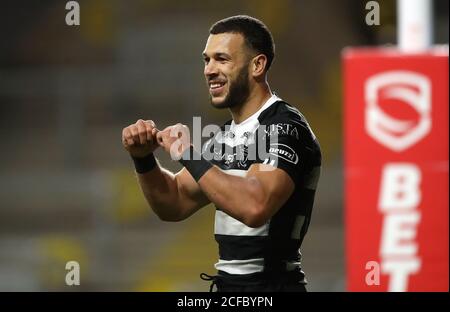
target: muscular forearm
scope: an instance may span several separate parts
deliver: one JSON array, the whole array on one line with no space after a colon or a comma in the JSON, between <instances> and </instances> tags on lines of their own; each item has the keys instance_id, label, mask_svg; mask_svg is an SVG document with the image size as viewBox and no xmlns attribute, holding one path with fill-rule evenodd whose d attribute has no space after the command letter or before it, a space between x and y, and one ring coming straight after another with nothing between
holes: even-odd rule
<instances>
[{"instance_id":1,"label":"muscular forearm","mask_svg":"<svg viewBox=\"0 0 450 312\"><path fill-rule=\"evenodd\" d=\"M181 211L179 204L179 193L175 175L166 169L165 169L158 166L149 172L142 174L137 174L139 183L143 193L152 210L157 214L159 218L165 221L177 221L180 219Z\"/></svg>"},{"instance_id":2,"label":"muscular forearm","mask_svg":"<svg viewBox=\"0 0 450 312\"><path fill-rule=\"evenodd\" d=\"M202 190L211 202L231 216L247 225L251 227L257 227L263 225L266 219L264 206L267 204L267 199L264 195L264 190L256 177L243 177L228 175L216 167L213 167L205 173L199 181L199 184Z\"/></svg>"},{"instance_id":3,"label":"muscular forearm","mask_svg":"<svg viewBox=\"0 0 450 312\"><path fill-rule=\"evenodd\" d=\"M152 154L159 146L159 131L153 121L149 120L145 121L140 118L136 123L122 129L122 142L124 147L132 157L140 186L147 201L159 218L165 221L178 221L183 220L208 203L207 199L200 190L197 184L192 179L187 172L181 171L176 174L160 167Z\"/></svg>"}]
</instances>

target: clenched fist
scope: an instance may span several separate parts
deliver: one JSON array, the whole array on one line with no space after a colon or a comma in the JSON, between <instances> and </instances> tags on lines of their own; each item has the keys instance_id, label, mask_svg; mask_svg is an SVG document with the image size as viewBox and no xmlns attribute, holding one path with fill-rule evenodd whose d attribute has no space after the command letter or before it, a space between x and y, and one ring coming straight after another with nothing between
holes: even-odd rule
<instances>
[{"instance_id":1,"label":"clenched fist","mask_svg":"<svg viewBox=\"0 0 450 312\"><path fill-rule=\"evenodd\" d=\"M168 153L170 153L172 160L179 160L182 156L183 152L190 147L190 132L188 127L179 123L168 127L163 130L159 131L156 136L159 145Z\"/></svg>"},{"instance_id":2,"label":"clenched fist","mask_svg":"<svg viewBox=\"0 0 450 312\"><path fill-rule=\"evenodd\" d=\"M139 158L144 157L154 152L159 145L156 138L158 131L155 124L152 120L145 120L139 119L136 123L124 128L122 132L122 142L124 147L130 154L133 157Z\"/></svg>"}]
</instances>

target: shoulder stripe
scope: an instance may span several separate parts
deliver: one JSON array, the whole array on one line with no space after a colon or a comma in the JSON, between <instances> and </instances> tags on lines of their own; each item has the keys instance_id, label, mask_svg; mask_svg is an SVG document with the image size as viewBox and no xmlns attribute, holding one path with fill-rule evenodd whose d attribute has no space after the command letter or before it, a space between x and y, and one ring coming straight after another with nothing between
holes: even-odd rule
<instances>
[{"instance_id":1,"label":"shoulder stripe","mask_svg":"<svg viewBox=\"0 0 450 312\"><path fill-rule=\"evenodd\" d=\"M292 106L286 104L285 106L286 108L287 109L292 112L296 114L301 117L302 115L298 109Z\"/></svg>"}]
</instances>

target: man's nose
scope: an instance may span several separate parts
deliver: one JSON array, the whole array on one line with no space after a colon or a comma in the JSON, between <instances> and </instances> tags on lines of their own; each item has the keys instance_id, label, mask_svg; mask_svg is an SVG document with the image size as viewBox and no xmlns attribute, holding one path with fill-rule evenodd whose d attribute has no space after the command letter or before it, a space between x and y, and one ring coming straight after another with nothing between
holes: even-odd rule
<instances>
[{"instance_id":1,"label":"man's nose","mask_svg":"<svg viewBox=\"0 0 450 312\"><path fill-rule=\"evenodd\" d=\"M206 64L204 70L204 75L207 77L214 76L218 74L218 70L217 67L213 61L211 61Z\"/></svg>"}]
</instances>

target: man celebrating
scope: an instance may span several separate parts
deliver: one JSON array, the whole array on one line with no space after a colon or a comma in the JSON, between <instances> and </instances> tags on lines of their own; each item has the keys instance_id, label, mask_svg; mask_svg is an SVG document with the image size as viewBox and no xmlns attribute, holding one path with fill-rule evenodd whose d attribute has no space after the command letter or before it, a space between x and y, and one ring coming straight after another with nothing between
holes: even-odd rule
<instances>
[{"instance_id":1,"label":"man celebrating","mask_svg":"<svg viewBox=\"0 0 450 312\"><path fill-rule=\"evenodd\" d=\"M321 155L319 144L303 115L272 92L267 81L267 73L274 58L274 45L271 33L262 22L252 17L239 15L227 18L215 23L211 28L204 52L204 73L209 90L212 105L217 108L228 108L232 117L203 147L202 151L196 151L191 144L187 127L180 124L159 131L152 120L140 120L122 130L122 142L134 161L139 183L148 203L162 221L182 221L204 206L212 202L216 208L215 221L215 238L219 246L219 259L215 266L218 271L217 276L201 275L205 279L210 278L220 291L305 291L306 278L300 266L301 255L299 249L309 226L316 188L320 173ZM175 174L161 167L153 155L154 149L161 147L185 167Z\"/></svg>"}]
</instances>

